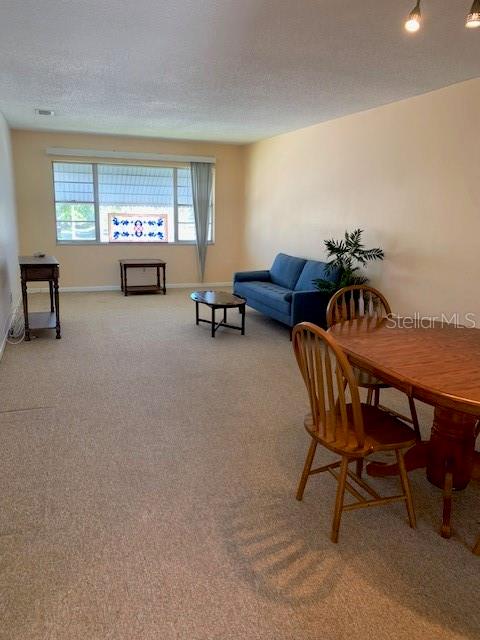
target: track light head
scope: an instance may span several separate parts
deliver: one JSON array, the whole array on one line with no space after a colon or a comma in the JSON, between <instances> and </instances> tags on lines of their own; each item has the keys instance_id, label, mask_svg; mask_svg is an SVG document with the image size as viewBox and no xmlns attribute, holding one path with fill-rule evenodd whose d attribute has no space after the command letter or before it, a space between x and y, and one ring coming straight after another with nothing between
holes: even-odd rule
<instances>
[{"instance_id":1,"label":"track light head","mask_svg":"<svg viewBox=\"0 0 480 640\"><path fill-rule=\"evenodd\" d=\"M476 28L480 27L480 0L474 0L471 8L467 18L465 26L470 29Z\"/></svg>"},{"instance_id":2,"label":"track light head","mask_svg":"<svg viewBox=\"0 0 480 640\"><path fill-rule=\"evenodd\" d=\"M417 32L420 28L422 16L421 15L420 4L420 0L417 0L417 3L413 10L410 13L404 25L406 30L411 33ZM479 2L480 0L475 0Z\"/></svg>"}]
</instances>

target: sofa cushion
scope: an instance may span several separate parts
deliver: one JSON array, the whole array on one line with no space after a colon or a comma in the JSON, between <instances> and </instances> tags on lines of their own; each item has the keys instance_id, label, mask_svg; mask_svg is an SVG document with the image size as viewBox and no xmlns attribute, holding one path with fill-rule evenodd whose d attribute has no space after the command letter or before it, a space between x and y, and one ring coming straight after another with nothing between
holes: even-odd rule
<instances>
[{"instance_id":1,"label":"sofa cushion","mask_svg":"<svg viewBox=\"0 0 480 640\"><path fill-rule=\"evenodd\" d=\"M251 281L247 282L239 282L235 283L235 293L247 299L247 303L251 300L255 300L284 314L290 314L292 293L290 290L270 282L256 281Z\"/></svg>"},{"instance_id":2,"label":"sofa cushion","mask_svg":"<svg viewBox=\"0 0 480 640\"><path fill-rule=\"evenodd\" d=\"M321 279L334 280L335 273L327 275L326 270L326 263L321 261L307 260L295 286L295 291L307 291L317 289L313 281L315 279Z\"/></svg>"},{"instance_id":3,"label":"sofa cushion","mask_svg":"<svg viewBox=\"0 0 480 640\"><path fill-rule=\"evenodd\" d=\"M293 290L306 261L305 259L287 255L280 252L276 257L270 271L271 282L287 289Z\"/></svg>"}]
</instances>

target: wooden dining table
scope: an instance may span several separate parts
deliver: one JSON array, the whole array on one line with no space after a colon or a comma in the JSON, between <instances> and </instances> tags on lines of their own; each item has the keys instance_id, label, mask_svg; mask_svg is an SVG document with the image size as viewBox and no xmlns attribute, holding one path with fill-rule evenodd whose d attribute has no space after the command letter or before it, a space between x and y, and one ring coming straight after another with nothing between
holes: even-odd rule
<instances>
[{"instance_id":1,"label":"wooden dining table","mask_svg":"<svg viewBox=\"0 0 480 640\"><path fill-rule=\"evenodd\" d=\"M428 480L444 492L443 520L441 530L442 537L450 537L452 491L465 489L472 477L480 474L480 454L474 451L480 415L480 331L474 328L467 328L445 323L423 323L397 318L372 318L363 317L333 325L329 330L339 343L353 365L370 373L410 396L435 407L429 441L420 441L405 454L405 462L408 470L425 467ZM369 463L367 473L376 476L394 475L398 472L395 464Z\"/></svg>"}]
</instances>

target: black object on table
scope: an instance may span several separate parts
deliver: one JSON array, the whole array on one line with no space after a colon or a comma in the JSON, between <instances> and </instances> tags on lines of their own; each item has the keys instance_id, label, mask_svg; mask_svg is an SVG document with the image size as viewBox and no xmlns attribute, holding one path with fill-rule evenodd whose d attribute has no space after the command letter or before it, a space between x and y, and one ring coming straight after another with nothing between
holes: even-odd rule
<instances>
[{"instance_id":1,"label":"black object on table","mask_svg":"<svg viewBox=\"0 0 480 640\"><path fill-rule=\"evenodd\" d=\"M196 304L196 325L203 322L211 325L211 336L213 339L218 328L222 326L241 331L241 335L245 335L245 307L246 301L241 297L224 292L210 291L196 291L191 294L191 298ZM241 326L233 325L227 323L227 308L238 308L241 315ZM204 304L211 308L211 320L203 319L199 317L199 304ZM217 309L223 309L223 320L217 323L215 317L215 313Z\"/></svg>"},{"instance_id":2,"label":"black object on table","mask_svg":"<svg viewBox=\"0 0 480 640\"><path fill-rule=\"evenodd\" d=\"M25 327L25 341L30 341L30 331L38 329L56 329L56 339L61 339L61 333L59 307L59 262L55 257L51 256L38 257L32 256L21 256L19 259L24 317ZM28 312L27 281L48 281L49 285L50 299L50 312Z\"/></svg>"},{"instance_id":3,"label":"black object on table","mask_svg":"<svg viewBox=\"0 0 480 640\"><path fill-rule=\"evenodd\" d=\"M166 264L163 260L157 259L119 259L120 266L121 284L121 289L126 297L130 293L162 292L165 296L166 292ZM127 278L127 270L130 268L156 268L156 284L146 285L129 285ZM162 286L160 275L160 269L162 270L163 280L163 284Z\"/></svg>"}]
</instances>

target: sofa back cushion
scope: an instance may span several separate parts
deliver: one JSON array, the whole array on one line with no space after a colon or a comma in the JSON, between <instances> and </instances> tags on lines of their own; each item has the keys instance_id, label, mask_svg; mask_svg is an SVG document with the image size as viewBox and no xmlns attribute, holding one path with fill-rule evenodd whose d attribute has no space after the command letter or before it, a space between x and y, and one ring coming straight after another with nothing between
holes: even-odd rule
<instances>
[{"instance_id":1,"label":"sofa back cushion","mask_svg":"<svg viewBox=\"0 0 480 640\"><path fill-rule=\"evenodd\" d=\"M305 259L286 255L288 254L278 253L270 270L270 278L273 283L291 290L294 289L301 272L306 262Z\"/></svg>"},{"instance_id":2,"label":"sofa back cushion","mask_svg":"<svg viewBox=\"0 0 480 640\"><path fill-rule=\"evenodd\" d=\"M312 280L319 278L318 279L334 280L335 273L327 275L326 270L326 263L321 261L307 260L295 286L295 291L304 291L317 289L316 288Z\"/></svg>"}]
</instances>

